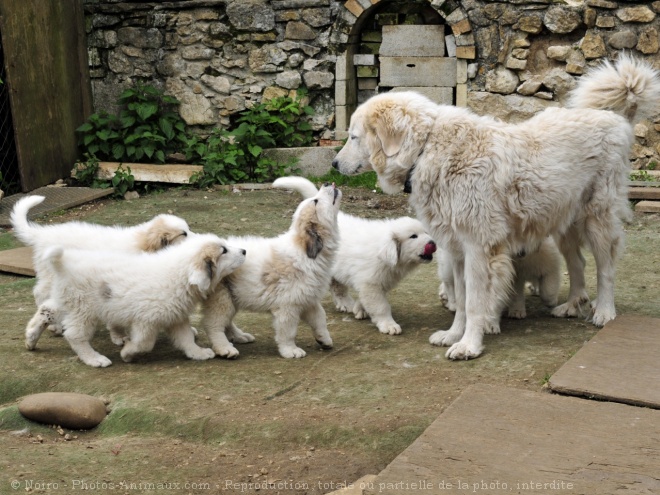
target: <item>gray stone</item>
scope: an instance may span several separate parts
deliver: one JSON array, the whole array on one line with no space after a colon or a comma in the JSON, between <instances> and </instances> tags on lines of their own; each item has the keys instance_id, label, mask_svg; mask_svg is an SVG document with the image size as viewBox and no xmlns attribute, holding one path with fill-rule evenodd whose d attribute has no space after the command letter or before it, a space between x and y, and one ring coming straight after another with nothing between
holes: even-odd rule
<instances>
[{"instance_id":1,"label":"gray stone","mask_svg":"<svg viewBox=\"0 0 660 495\"><path fill-rule=\"evenodd\" d=\"M616 9L618 6L617 2L612 1L608 0L587 0L586 5L592 7L598 7L608 9Z\"/></svg>"},{"instance_id":2,"label":"gray stone","mask_svg":"<svg viewBox=\"0 0 660 495\"><path fill-rule=\"evenodd\" d=\"M642 53L647 54L656 54L659 50L659 46L658 31L654 28L648 28L640 33L639 39L637 44L636 49Z\"/></svg>"},{"instance_id":3,"label":"gray stone","mask_svg":"<svg viewBox=\"0 0 660 495\"><path fill-rule=\"evenodd\" d=\"M117 30L118 43L128 44L140 48L160 48L163 43L163 37L160 31L154 28L146 29L134 27L127 27Z\"/></svg>"},{"instance_id":4,"label":"gray stone","mask_svg":"<svg viewBox=\"0 0 660 495\"><path fill-rule=\"evenodd\" d=\"M301 86L302 81L302 77L298 71L285 71L277 75L276 80L276 84L284 88L291 89L296 89Z\"/></svg>"},{"instance_id":5,"label":"gray stone","mask_svg":"<svg viewBox=\"0 0 660 495\"><path fill-rule=\"evenodd\" d=\"M285 33L285 38L291 40L314 40L317 36L313 29L303 22L292 21L287 23Z\"/></svg>"},{"instance_id":6,"label":"gray stone","mask_svg":"<svg viewBox=\"0 0 660 495\"><path fill-rule=\"evenodd\" d=\"M535 94L541 88L542 82L539 77L535 77L529 79L524 82L518 87L516 91L520 94L524 96L531 96Z\"/></svg>"},{"instance_id":7,"label":"gray stone","mask_svg":"<svg viewBox=\"0 0 660 495\"><path fill-rule=\"evenodd\" d=\"M116 50L115 50L108 53L108 67L112 72L120 74L129 74L133 71L133 67L129 59L122 53Z\"/></svg>"},{"instance_id":8,"label":"gray stone","mask_svg":"<svg viewBox=\"0 0 660 495\"><path fill-rule=\"evenodd\" d=\"M267 158L273 159L280 163L288 163L293 157L298 159L295 167L300 169L303 176L314 176L316 177L324 175L332 169L331 164L337 152L333 147L307 147L303 148L284 148L264 149L263 156Z\"/></svg>"},{"instance_id":9,"label":"gray stone","mask_svg":"<svg viewBox=\"0 0 660 495\"><path fill-rule=\"evenodd\" d=\"M558 106L558 102L548 102L544 100L522 96L514 94L506 95L502 95L485 92L470 92L468 96L468 107L480 115L488 115L493 116L507 122L515 123L519 123L529 119L549 106Z\"/></svg>"},{"instance_id":10,"label":"gray stone","mask_svg":"<svg viewBox=\"0 0 660 495\"><path fill-rule=\"evenodd\" d=\"M486 90L493 93L510 94L514 92L518 86L519 80L518 76L512 71L503 67L499 66L497 68L488 72L486 76Z\"/></svg>"},{"instance_id":11,"label":"gray stone","mask_svg":"<svg viewBox=\"0 0 660 495\"><path fill-rule=\"evenodd\" d=\"M106 405L103 401L95 397L84 394L60 392L47 392L26 396L18 403L18 410L23 416L33 421L50 425L55 425L70 429L88 429L93 428L103 421L107 413Z\"/></svg>"},{"instance_id":12,"label":"gray stone","mask_svg":"<svg viewBox=\"0 0 660 495\"><path fill-rule=\"evenodd\" d=\"M231 84L228 78L221 76L202 75L200 79L205 84L218 93L225 94L229 94L231 90Z\"/></svg>"},{"instance_id":13,"label":"gray stone","mask_svg":"<svg viewBox=\"0 0 660 495\"><path fill-rule=\"evenodd\" d=\"M605 56L607 52L606 49L605 44L600 34L590 30L589 29L580 43L580 47L586 59L593 59Z\"/></svg>"},{"instance_id":14,"label":"gray stone","mask_svg":"<svg viewBox=\"0 0 660 495\"><path fill-rule=\"evenodd\" d=\"M582 22L580 14L574 10L558 6L553 6L547 10L543 20L544 25L553 33L562 34L573 32Z\"/></svg>"},{"instance_id":15,"label":"gray stone","mask_svg":"<svg viewBox=\"0 0 660 495\"><path fill-rule=\"evenodd\" d=\"M405 86L428 86L451 87L456 86L457 70L457 63L455 58L441 57L380 57L381 71L381 85L390 87Z\"/></svg>"},{"instance_id":16,"label":"gray stone","mask_svg":"<svg viewBox=\"0 0 660 495\"><path fill-rule=\"evenodd\" d=\"M265 32L275 29L275 15L273 9L266 0L242 0L232 2L228 5L226 10L229 21L236 29L248 31L256 31Z\"/></svg>"},{"instance_id":17,"label":"gray stone","mask_svg":"<svg viewBox=\"0 0 660 495\"><path fill-rule=\"evenodd\" d=\"M656 15L650 8L644 5L628 7L618 9L616 12L617 17L624 22L646 23L651 22L655 19Z\"/></svg>"},{"instance_id":18,"label":"gray stone","mask_svg":"<svg viewBox=\"0 0 660 495\"><path fill-rule=\"evenodd\" d=\"M526 68L527 64L527 60L521 59L523 60L513 57L509 57L506 62L505 65L506 68L514 70L523 70Z\"/></svg>"},{"instance_id":19,"label":"gray stone","mask_svg":"<svg viewBox=\"0 0 660 495\"><path fill-rule=\"evenodd\" d=\"M611 28L615 27L615 17L611 16L598 15L595 22L595 25L600 28Z\"/></svg>"},{"instance_id":20,"label":"gray stone","mask_svg":"<svg viewBox=\"0 0 660 495\"><path fill-rule=\"evenodd\" d=\"M520 17L516 27L520 30L528 33L537 34L541 32L543 25L542 19L540 17L533 15L524 15Z\"/></svg>"},{"instance_id":21,"label":"gray stone","mask_svg":"<svg viewBox=\"0 0 660 495\"><path fill-rule=\"evenodd\" d=\"M283 64L288 58L286 53L275 45L266 45L261 48L251 51L249 55L249 66L253 72L277 72L279 66Z\"/></svg>"},{"instance_id":22,"label":"gray stone","mask_svg":"<svg viewBox=\"0 0 660 495\"><path fill-rule=\"evenodd\" d=\"M422 57L443 57L445 53L444 36L444 25L398 25L394 26L383 26L382 35L383 37L379 52L379 56L399 56Z\"/></svg>"},{"instance_id":23,"label":"gray stone","mask_svg":"<svg viewBox=\"0 0 660 495\"><path fill-rule=\"evenodd\" d=\"M331 11L329 8L314 8L312 9L306 9L302 11L302 18L305 22L311 26L316 28L326 26L332 24Z\"/></svg>"},{"instance_id":24,"label":"gray stone","mask_svg":"<svg viewBox=\"0 0 660 495\"><path fill-rule=\"evenodd\" d=\"M270 3L275 10L292 9L306 8L313 7L321 7L330 5L330 0L274 0Z\"/></svg>"},{"instance_id":25,"label":"gray stone","mask_svg":"<svg viewBox=\"0 0 660 495\"><path fill-rule=\"evenodd\" d=\"M213 58L215 54L215 50L201 46L187 46L181 50L181 57L186 60L209 60Z\"/></svg>"},{"instance_id":26,"label":"gray stone","mask_svg":"<svg viewBox=\"0 0 660 495\"><path fill-rule=\"evenodd\" d=\"M545 91L541 91L536 93L535 92L534 96L543 100L549 100L547 101L553 100L553 93Z\"/></svg>"},{"instance_id":27,"label":"gray stone","mask_svg":"<svg viewBox=\"0 0 660 495\"><path fill-rule=\"evenodd\" d=\"M565 61L567 60L572 50L572 47L568 45L555 45L553 46L549 46L546 53L548 58L553 59L551 60Z\"/></svg>"},{"instance_id":28,"label":"gray stone","mask_svg":"<svg viewBox=\"0 0 660 495\"><path fill-rule=\"evenodd\" d=\"M625 31L620 31L611 35L608 40L609 45L616 49L632 48L636 46L638 41L637 35L633 32L629 30L623 30Z\"/></svg>"},{"instance_id":29,"label":"gray stone","mask_svg":"<svg viewBox=\"0 0 660 495\"><path fill-rule=\"evenodd\" d=\"M576 83L575 79L561 68L556 68L551 70L544 76L542 81L544 86L558 95L559 98L563 97L567 92L575 87Z\"/></svg>"},{"instance_id":30,"label":"gray stone","mask_svg":"<svg viewBox=\"0 0 660 495\"><path fill-rule=\"evenodd\" d=\"M355 54L353 58L353 65L359 65L372 66L376 65L376 58L374 54Z\"/></svg>"},{"instance_id":31,"label":"gray stone","mask_svg":"<svg viewBox=\"0 0 660 495\"><path fill-rule=\"evenodd\" d=\"M300 53L294 53L289 56L289 57L287 61L287 65L292 68L298 67L299 66L303 63L305 59L303 55Z\"/></svg>"},{"instance_id":32,"label":"gray stone","mask_svg":"<svg viewBox=\"0 0 660 495\"><path fill-rule=\"evenodd\" d=\"M332 87L334 80L334 76L331 72L317 71L311 71L304 74L303 77L306 86L310 89L326 89Z\"/></svg>"}]
</instances>

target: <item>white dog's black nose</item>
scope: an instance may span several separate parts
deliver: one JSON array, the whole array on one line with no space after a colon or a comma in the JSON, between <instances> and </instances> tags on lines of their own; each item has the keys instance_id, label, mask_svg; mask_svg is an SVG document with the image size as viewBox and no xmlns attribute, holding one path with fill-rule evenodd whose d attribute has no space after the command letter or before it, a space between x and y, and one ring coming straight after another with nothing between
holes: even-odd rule
<instances>
[{"instance_id":1,"label":"white dog's black nose","mask_svg":"<svg viewBox=\"0 0 660 495\"><path fill-rule=\"evenodd\" d=\"M338 170L339 166L339 164L337 160L338 159L334 159L332 162L332 166L333 168Z\"/></svg>"},{"instance_id":2,"label":"white dog's black nose","mask_svg":"<svg viewBox=\"0 0 660 495\"><path fill-rule=\"evenodd\" d=\"M240 251L242 255L246 255L246 251L245 249L241 249Z\"/></svg>"}]
</instances>

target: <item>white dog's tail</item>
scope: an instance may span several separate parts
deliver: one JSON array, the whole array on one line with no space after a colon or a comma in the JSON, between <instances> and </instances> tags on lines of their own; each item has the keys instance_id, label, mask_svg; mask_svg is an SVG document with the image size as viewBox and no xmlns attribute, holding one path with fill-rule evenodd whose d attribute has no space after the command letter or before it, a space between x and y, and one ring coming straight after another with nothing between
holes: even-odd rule
<instances>
[{"instance_id":1,"label":"white dog's tail","mask_svg":"<svg viewBox=\"0 0 660 495\"><path fill-rule=\"evenodd\" d=\"M33 245L35 241L35 230L40 229L41 227L29 221L27 216L30 209L44 201L45 197L37 195L31 195L20 199L15 205L10 216L11 223L14 229L15 236L22 242L28 245Z\"/></svg>"},{"instance_id":2,"label":"white dog's tail","mask_svg":"<svg viewBox=\"0 0 660 495\"><path fill-rule=\"evenodd\" d=\"M47 248L44 252L42 256L44 261L48 262L53 268L56 272L61 271L62 267L62 260L64 249L60 246L53 246Z\"/></svg>"},{"instance_id":3,"label":"white dog's tail","mask_svg":"<svg viewBox=\"0 0 660 495\"><path fill-rule=\"evenodd\" d=\"M577 87L570 92L567 104L568 108L588 108L614 111L632 121L653 115L658 109L660 102L660 74L648 63L628 55L621 55L614 64L606 61L598 67L591 70L578 81Z\"/></svg>"},{"instance_id":4,"label":"white dog's tail","mask_svg":"<svg viewBox=\"0 0 660 495\"><path fill-rule=\"evenodd\" d=\"M301 177L289 176L291 177L283 177L275 180L272 185L274 188L293 189L303 196L305 199L313 197L317 195L318 191L312 182L305 178Z\"/></svg>"}]
</instances>

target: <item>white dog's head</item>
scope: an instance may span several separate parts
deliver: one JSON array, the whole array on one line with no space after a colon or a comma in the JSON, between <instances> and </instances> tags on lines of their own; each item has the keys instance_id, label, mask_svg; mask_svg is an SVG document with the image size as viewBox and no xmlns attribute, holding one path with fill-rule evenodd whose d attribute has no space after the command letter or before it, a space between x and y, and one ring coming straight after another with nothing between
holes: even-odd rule
<instances>
[{"instance_id":1,"label":"white dog's head","mask_svg":"<svg viewBox=\"0 0 660 495\"><path fill-rule=\"evenodd\" d=\"M336 188L334 183L330 184L325 183L320 189L316 195L301 202L294 213L292 225L295 241L306 253L308 258L315 259L324 248L327 242L338 239L337 228L337 218L342 194L340 190Z\"/></svg>"},{"instance_id":2,"label":"white dog's head","mask_svg":"<svg viewBox=\"0 0 660 495\"><path fill-rule=\"evenodd\" d=\"M333 165L341 174L352 175L372 170L377 172L380 184L384 191L388 193L400 192L410 170L423 150L427 137L436 118L436 104L420 94L413 92L389 92L374 96L358 107L351 118L348 140L333 161Z\"/></svg>"},{"instance_id":3,"label":"white dog's head","mask_svg":"<svg viewBox=\"0 0 660 495\"><path fill-rule=\"evenodd\" d=\"M188 279L190 285L197 287L204 297L216 287L221 280L242 265L245 261L246 251L240 248L229 246L226 241L212 234L194 234L184 243L175 248L185 250L190 253L190 263Z\"/></svg>"},{"instance_id":4,"label":"white dog's head","mask_svg":"<svg viewBox=\"0 0 660 495\"><path fill-rule=\"evenodd\" d=\"M173 215L165 214L160 214L144 224L142 229L140 229L138 243L140 250L148 252L154 252L170 245L179 243L186 239L191 232L187 222L181 218Z\"/></svg>"},{"instance_id":5,"label":"white dog's head","mask_svg":"<svg viewBox=\"0 0 660 495\"><path fill-rule=\"evenodd\" d=\"M437 247L435 242L425 230L421 222L415 219L408 217L402 217L391 221L392 240L384 246L381 252L381 256L386 263L391 266L402 265L407 265L431 262Z\"/></svg>"}]
</instances>

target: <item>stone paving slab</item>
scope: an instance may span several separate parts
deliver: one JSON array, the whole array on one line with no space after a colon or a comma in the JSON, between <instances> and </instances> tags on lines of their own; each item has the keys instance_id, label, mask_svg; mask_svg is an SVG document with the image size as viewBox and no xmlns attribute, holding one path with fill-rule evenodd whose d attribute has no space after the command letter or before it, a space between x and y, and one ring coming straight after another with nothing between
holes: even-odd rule
<instances>
[{"instance_id":1,"label":"stone paving slab","mask_svg":"<svg viewBox=\"0 0 660 495\"><path fill-rule=\"evenodd\" d=\"M29 247L22 247L8 250L0 251L0 271L29 276L35 276L35 272L32 259L32 249Z\"/></svg>"},{"instance_id":2,"label":"stone paving slab","mask_svg":"<svg viewBox=\"0 0 660 495\"><path fill-rule=\"evenodd\" d=\"M506 387L478 384L466 389L429 427L422 435L383 470L363 493L370 494L408 495L420 493L431 494L589 494L660 494L660 429L660 411L621 404L602 402Z\"/></svg>"},{"instance_id":3,"label":"stone paving slab","mask_svg":"<svg viewBox=\"0 0 660 495\"><path fill-rule=\"evenodd\" d=\"M660 409L660 319L633 315L620 315L601 330L549 379L549 387L556 392L649 407Z\"/></svg>"}]
</instances>

